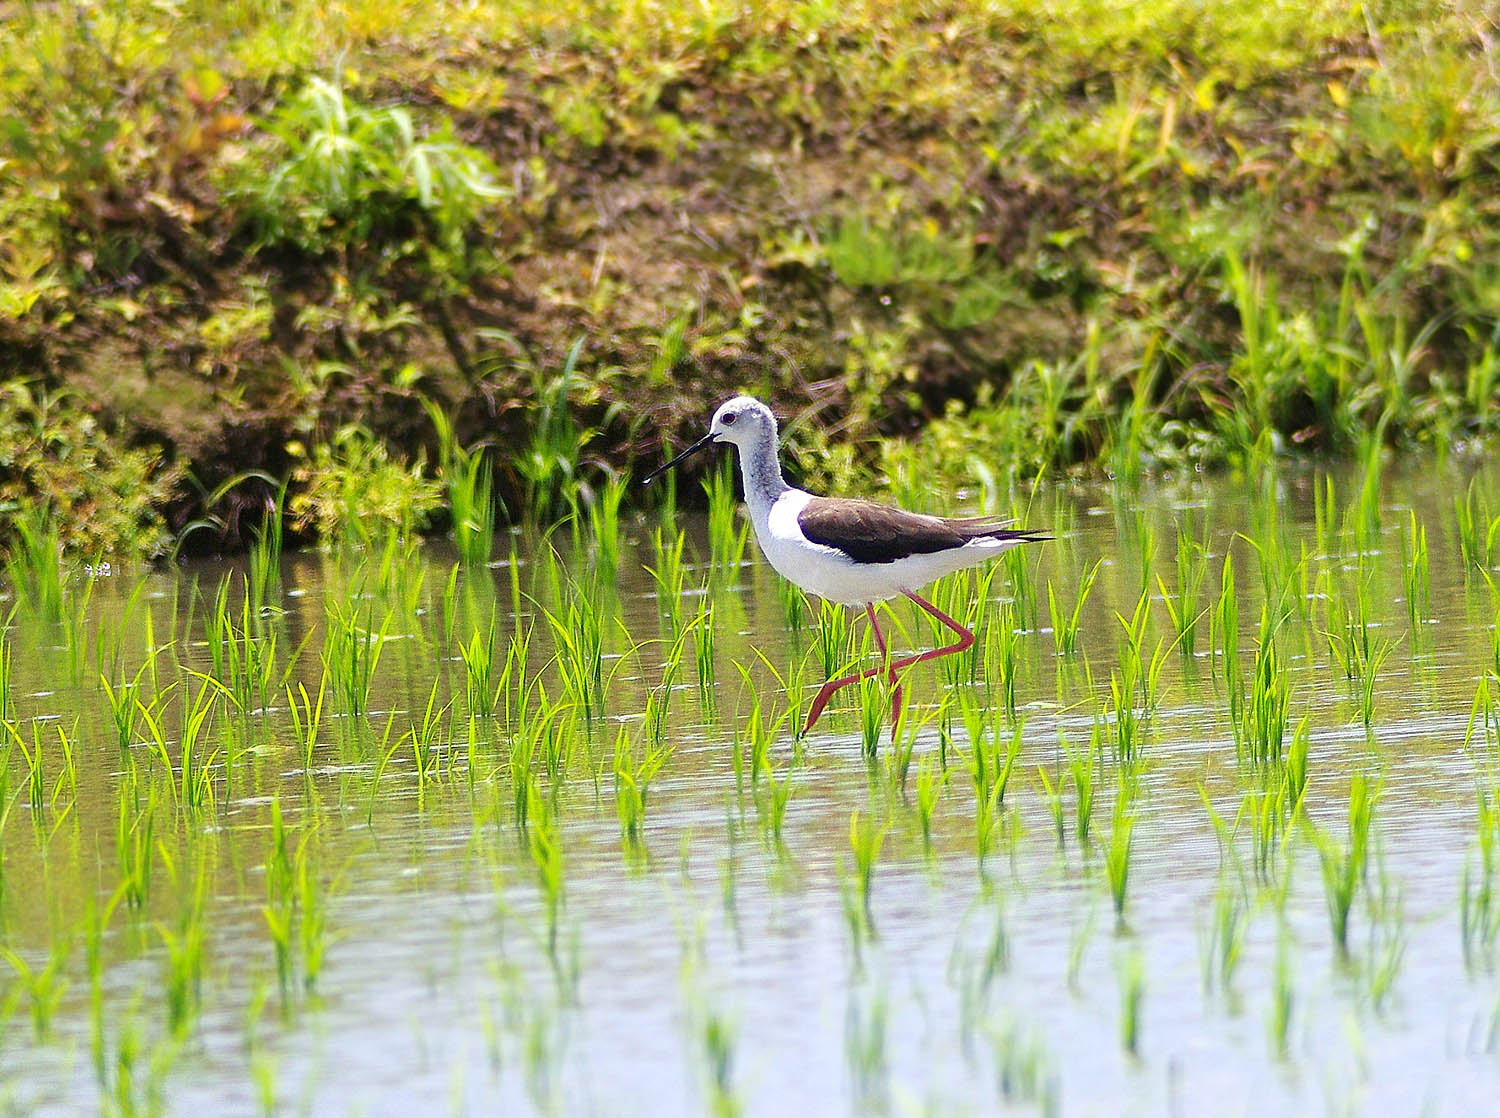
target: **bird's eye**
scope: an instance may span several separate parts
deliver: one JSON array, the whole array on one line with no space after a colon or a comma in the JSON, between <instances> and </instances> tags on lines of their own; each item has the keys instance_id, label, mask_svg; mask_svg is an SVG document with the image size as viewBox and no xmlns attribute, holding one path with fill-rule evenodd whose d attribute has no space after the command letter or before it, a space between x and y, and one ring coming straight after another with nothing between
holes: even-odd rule
<instances>
[{"instance_id":1,"label":"bird's eye","mask_svg":"<svg viewBox=\"0 0 1500 1118\"><path fill-rule=\"evenodd\" d=\"M729 412L722 416L722 422L726 425L733 425L737 418L737 413Z\"/></svg>"}]
</instances>

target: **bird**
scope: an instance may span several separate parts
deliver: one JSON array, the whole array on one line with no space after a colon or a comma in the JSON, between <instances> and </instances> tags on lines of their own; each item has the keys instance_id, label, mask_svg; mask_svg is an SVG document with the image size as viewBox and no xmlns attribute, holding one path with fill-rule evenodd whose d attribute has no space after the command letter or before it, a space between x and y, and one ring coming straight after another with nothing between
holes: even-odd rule
<instances>
[{"instance_id":1,"label":"bird","mask_svg":"<svg viewBox=\"0 0 1500 1118\"><path fill-rule=\"evenodd\" d=\"M784 480L779 459L778 423L769 406L752 396L736 396L717 407L705 436L642 478L643 485L714 444L731 444L737 451L744 493L758 546L773 570L797 586L827 601L865 609L882 665L824 682L809 708L801 733L809 733L834 694L844 687L884 673L892 688L892 739L903 707L899 673L910 666L968 650L974 643L975 633L917 593L918 589L950 573L981 564L1023 544L1050 538L1036 532L1010 528L997 517L949 518L918 513L864 499L822 496L791 486ZM903 595L953 633L953 643L892 660L874 605Z\"/></svg>"}]
</instances>

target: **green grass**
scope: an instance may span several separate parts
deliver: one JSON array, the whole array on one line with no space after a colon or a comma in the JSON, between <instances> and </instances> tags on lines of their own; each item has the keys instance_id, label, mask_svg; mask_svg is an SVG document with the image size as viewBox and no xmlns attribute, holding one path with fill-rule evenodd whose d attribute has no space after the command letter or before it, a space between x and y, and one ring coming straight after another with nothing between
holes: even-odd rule
<instances>
[{"instance_id":1,"label":"green grass","mask_svg":"<svg viewBox=\"0 0 1500 1118\"><path fill-rule=\"evenodd\" d=\"M1484 445L1500 431L1500 389L1490 270L1500 232L1488 201L1495 50L1478 0L1426 7L1167 3L1145 13L1106 3L827 4L604 5L590 0L480 7L444 0L417 11L359 0L332 17L308 0L288 0L269 28L246 2L208 13L126 0L104 11L25 5L0 59L12 124L0 130L0 212L10 236L0 268L0 321L14 368L49 369L61 386L8 385L0 425L19 467L0 483L0 510L51 502L70 549L161 550L163 510L245 540L261 525L226 500L207 507L182 479L294 466L285 509L296 525L337 543L380 521L420 527L442 499L421 465L431 435L410 414L419 399L439 401L458 443L505 448L464 483L521 522L584 518L608 479L656 460L664 434L700 433L708 401L740 383L772 396L795 423L789 441L816 484L860 479L910 492L961 482L1000 494L1012 478L1096 464L1122 480L1322 449L1371 460L1383 444ZM643 204L597 214L580 201L610 185ZM460 537L488 511L449 495ZM769 162L807 189L789 199ZM100 330L145 358L95 344ZM836 414L850 423L824 454ZM255 415L256 438L232 438Z\"/></svg>"}]
</instances>

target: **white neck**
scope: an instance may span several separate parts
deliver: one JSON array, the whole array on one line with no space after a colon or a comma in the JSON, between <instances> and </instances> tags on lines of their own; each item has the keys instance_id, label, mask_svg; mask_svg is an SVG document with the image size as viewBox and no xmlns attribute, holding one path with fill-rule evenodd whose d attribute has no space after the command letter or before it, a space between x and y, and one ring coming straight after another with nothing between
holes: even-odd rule
<instances>
[{"instance_id":1,"label":"white neck","mask_svg":"<svg viewBox=\"0 0 1500 1118\"><path fill-rule=\"evenodd\" d=\"M771 504L789 488L782 476L777 450L772 439L762 439L749 446L739 445L738 449L746 502L754 519L760 523L768 515Z\"/></svg>"}]
</instances>

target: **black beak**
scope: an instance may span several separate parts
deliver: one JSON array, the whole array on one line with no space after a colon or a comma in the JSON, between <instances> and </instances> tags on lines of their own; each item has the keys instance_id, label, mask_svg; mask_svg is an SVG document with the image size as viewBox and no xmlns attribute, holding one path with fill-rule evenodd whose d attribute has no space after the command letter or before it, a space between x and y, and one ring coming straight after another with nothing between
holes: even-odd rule
<instances>
[{"instance_id":1,"label":"black beak","mask_svg":"<svg viewBox=\"0 0 1500 1118\"><path fill-rule=\"evenodd\" d=\"M641 482L642 486L650 484L657 477L714 442L714 435L710 433L692 445L683 452L657 468L644 477Z\"/></svg>"}]
</instances>

